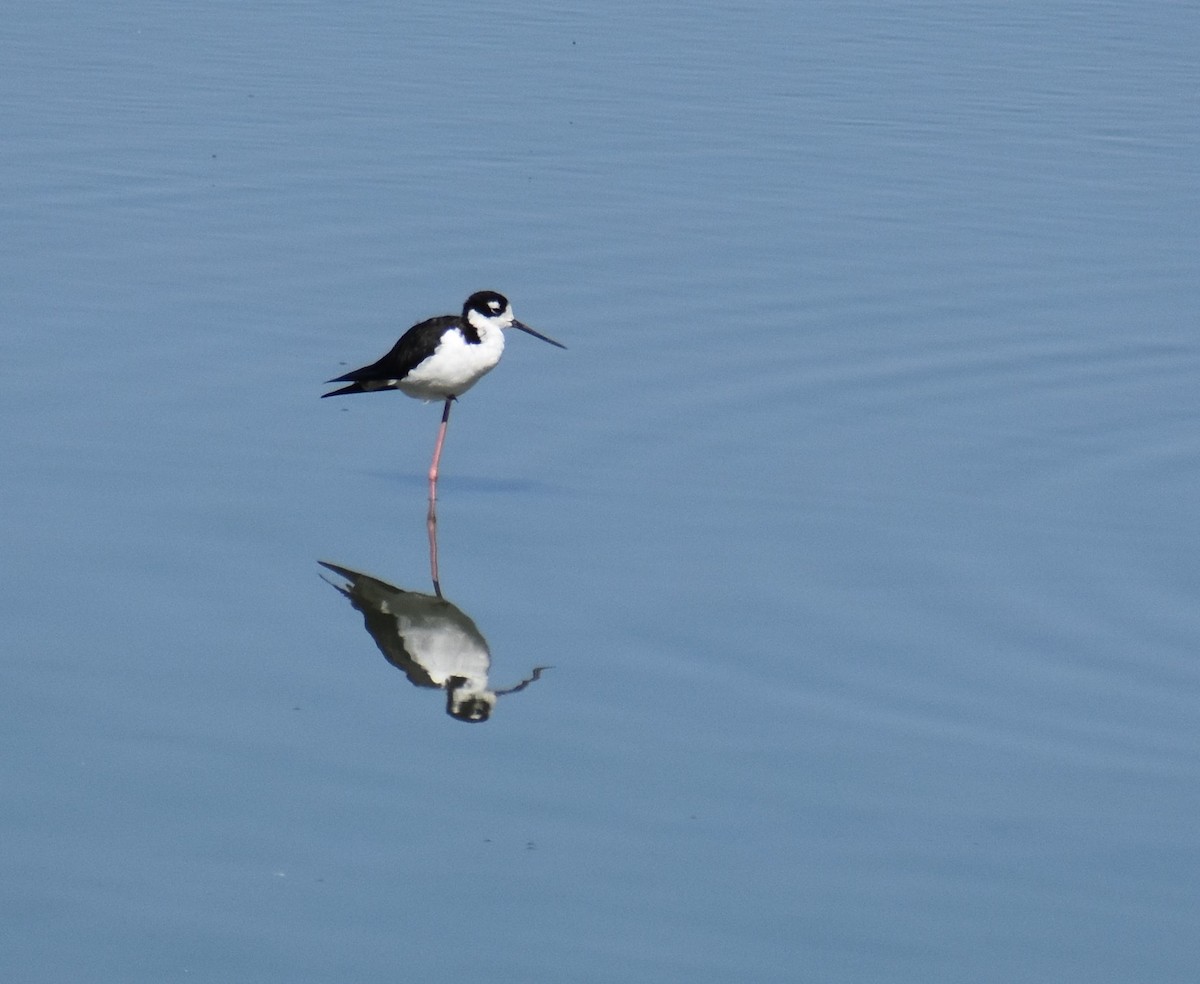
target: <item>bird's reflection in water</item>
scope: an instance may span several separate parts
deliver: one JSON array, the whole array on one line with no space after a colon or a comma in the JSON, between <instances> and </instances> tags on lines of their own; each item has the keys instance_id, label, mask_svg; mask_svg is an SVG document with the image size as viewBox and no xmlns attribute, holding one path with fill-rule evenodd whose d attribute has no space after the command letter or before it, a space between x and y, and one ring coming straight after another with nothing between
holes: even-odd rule
<instances>
[{"instance_id":1,"label":"bird's reflection in water","mask_svg":"<svg viewBox=\"0 0 1200 984\"><path fill-rule=\"evenodd\" d=\"M340 579L324 578L362 612L367 630L388 662L400 669L414 686L446 690L446 713L459 721L482 722L489 718L500 697L521 691L539 678L547 666L536 666L528 677L513 687L493 691L489 686L490 655L487 644L472 619L443 597L401 589L371 576L319 560L320 565Z\"/></svg>"}]
</instances>

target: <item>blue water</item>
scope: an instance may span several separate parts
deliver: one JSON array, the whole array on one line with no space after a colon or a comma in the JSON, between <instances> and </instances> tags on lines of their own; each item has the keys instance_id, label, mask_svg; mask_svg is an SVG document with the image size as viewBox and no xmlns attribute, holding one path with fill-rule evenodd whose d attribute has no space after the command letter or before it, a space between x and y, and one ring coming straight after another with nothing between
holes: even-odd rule
<instances>
[{"instance_id":1,"label":"blue water","mask_svg":"<svg viewBox=\"0 0 1200 984\"><path fill-rule=\"evenodd\" d=\"M13 981L888 981L1192 981L1200 956L1199 496L1200 263L1200 20L1185 4L609 4L579 12L548 4L121 3L16 5L6 16L0 75L0 208L6 288L0 293L0 538L9 576L0 603L0 978ZM390 667L350 604L319 577L318 559L370 574L402 590L430 593L423 484L440 411L392 393L322 402L322 380L379 357L411 322L454 309L477 288L502 289L520 318L567 344L565 353L517 333L500 366L456 407L441 468L441 587L486 639L497 689L553 666L477 725L448 718L445 696Z\"/></svg>"}]
</instances>

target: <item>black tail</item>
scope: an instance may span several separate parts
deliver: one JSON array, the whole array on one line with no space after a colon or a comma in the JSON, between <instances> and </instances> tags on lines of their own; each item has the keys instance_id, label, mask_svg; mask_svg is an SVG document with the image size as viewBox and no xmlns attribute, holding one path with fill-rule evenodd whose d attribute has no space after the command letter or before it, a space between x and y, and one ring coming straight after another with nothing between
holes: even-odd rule
<instances>
[{"instance_id":1,"label":"black tail","mask_svg":"<svg viewBox=\"0 0 1200 984\"><path fill-rule=\"evenodd\" d=\"M354 380L349 385L328 393L322 394L322 398L341 395L382 391L396 389L391 383L391 379L371 378ZM349 375L326 381L330 383L348 381Z\"/></svg>"},{"instance_id":2,"label":"black tail","mask_svg":"<svg viewBox=\"0 0 1200 984\"><path fill-rule=\"evenodd\" d=\"M322 398L364 392L369 391L360 383L353 383L337 390L322 394Z\"/></svg>"}]
</instances>

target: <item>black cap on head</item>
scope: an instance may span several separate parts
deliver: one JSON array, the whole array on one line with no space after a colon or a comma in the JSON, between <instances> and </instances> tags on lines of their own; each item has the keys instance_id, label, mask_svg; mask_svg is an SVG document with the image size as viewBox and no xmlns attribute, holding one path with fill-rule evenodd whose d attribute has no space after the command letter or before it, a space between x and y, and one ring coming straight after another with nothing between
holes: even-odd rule
<instances>
[{"instance_id":1,"label":"black cap on head","mask_svg":"<svg viewBox=\"0 0 1200 984\"><path fill-rule=\"evenodd\" d=\"M464 318L469 310L473 310L486 317L494 317L503 313L509 306L508 300L502 295L494 291L480 291L472 294L467 300L464 306Z\"/></svg>"}]
</instances>

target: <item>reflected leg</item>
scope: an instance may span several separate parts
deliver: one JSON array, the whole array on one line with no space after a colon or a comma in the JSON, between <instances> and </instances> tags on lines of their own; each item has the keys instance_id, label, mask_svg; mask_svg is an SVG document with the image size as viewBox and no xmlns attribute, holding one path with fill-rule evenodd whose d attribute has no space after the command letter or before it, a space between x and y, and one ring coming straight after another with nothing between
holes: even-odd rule
<instances>
[{"instance_id":1,"label":"reflected leg","mask_svg":"<svg viewBox=\"0 0 1200 984\"><path fill-rule=\"evenodd\" d=\"M430 552L430 571L435 595L440 599L442 595L440 583L438 560L437 527L436 502L431 498L429 502L429 507L427 517L427 528Z\"/></svg>"}]
</instances>

